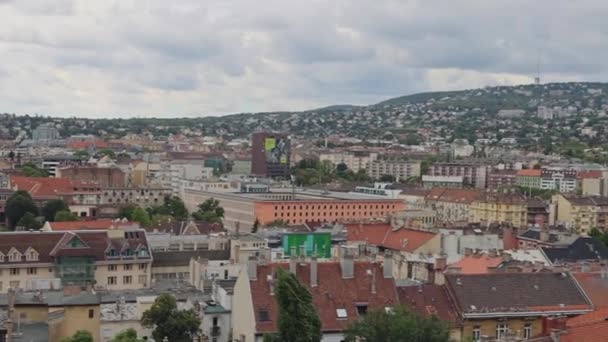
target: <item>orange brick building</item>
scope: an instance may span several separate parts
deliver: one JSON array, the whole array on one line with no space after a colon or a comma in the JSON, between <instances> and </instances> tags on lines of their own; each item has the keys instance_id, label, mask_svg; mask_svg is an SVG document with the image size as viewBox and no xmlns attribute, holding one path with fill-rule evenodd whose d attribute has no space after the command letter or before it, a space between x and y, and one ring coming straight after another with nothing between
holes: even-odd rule
<instances>
[{"instance_id":1,"label":"orange brick building","mask_svg":"<svg viewBox=\"0 0 608 342\"><path fill-rule=\"evenodd\" d=\"M238 224L241 231L246 231L251 228L256 219L263 225L276 221L281 220L289 224L302 224L306 222L350 222L363 220L384 219L390 214L405 210L405 204L402 200L333 192L326 192L300 191L296 193L286 192L247 193L235 192L216 192L193 190L186 190L184 198L187 208L191 211L196 210L197 205L209 198L217 199L224 210L224 223L227 229L234 230Z\"/></svg>"}]
</instances>

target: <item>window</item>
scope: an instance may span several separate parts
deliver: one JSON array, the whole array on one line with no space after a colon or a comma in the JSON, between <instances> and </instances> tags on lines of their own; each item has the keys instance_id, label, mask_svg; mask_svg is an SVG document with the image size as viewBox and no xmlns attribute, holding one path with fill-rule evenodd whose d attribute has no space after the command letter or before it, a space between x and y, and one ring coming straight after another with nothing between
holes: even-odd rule
<instances>
[{"instance_id":1,"label":"window","mask_svg":"<svg viewBox=\"0 0 608 342\"><path fill-rule=\"evenodd\" d=\"M116 285L117 281L117 277L116 276L112 276L107 278L107 284L110 285Z\"/></svg>"},{"instance_id":2,"label":"window","mask_svg":"<svg viewBox=\"0 0 608 342\"><path fill-rule=\"evenodd\" d=\"M10 275L19 275L20 271L18 268L11 268L10 271Z\"/></svg>"},{"instance_id":3,"label":"window","mask_svg":"<svg viewBox=\"0 0 608 342\"><path fill-rule=\"evenodd\" d=\"M139 275L138 278L138 282L140 285L144 285L145 286L147 282L147 276L145 275Z\"/></svg>"},{"instance_id":4,"label":"window","mask_svg":"<svg viewBox=\"0 0 608 342\"><path fill-rule=\"evenodd\" d=\"M340 319L347 319L348 317L348 315L346 309L340 308L338 309L336 309L337 318Z\"/></svg>"},{"instance_id":5,"label":"window","mask_svg":"<svg viewBox=\"0 0 608 342\"><path fill-rule=\"evenodd\" d=\"M367 312L368 307L367 304L357 304L356 306L358 315L360 316L364 316Z\"/></svg>"},{"instance_id":6,"label":"window","mask_svg":"<svg viewBox=\"0 0 608 342\"><path fill-rule=\"evenodd\" d=\"M37 274L37 269L33 267L31 267L27 269L27 274L29 275L33 275Z\"/></svg>"},{"instance_id":7,"label":"window","mask_svg":"<svg viewBox=\"0 0 608 342\"><path fill-rule=\"evenodd\" d=\"M94 311L93 309L89 309L88 311L88 315L89 319L95 318L94 317Z\"/></svg>"},{"instance_id":8,"label":"window","mask_svg":"<svg viewBox=\"0 0 608 342\"><path fill-rule=\"evenodd\" d=\"M508 327L507 323L499 323L498 325L497 323L496 334L496 338L498 339L502 339L506 337L508 331Z\"/></svg>"},{"instance_id":9,"label":"window","mask_svg":"<svg viewBox=\"0 0 608 342\"><path fill-rule=\"evenodd\" d=\"M132 269L132 265L130 264L126 264L124 265L123 266L123 270L128 271Z\"/></svg>"},{"instance_id":10,"label":"window","mask_svg":"<svg viewBox=\"0 0 608 342\"><path fill-rule=\"evenodd\" d=\"M530 339L532 336L532 325L531 323L527 323L524 325L524 329L523 333L524 335L524 339Z\"/></svg>"},{"instance_id":11,"label":"window","mask_svg":"<svg viewBox=\"0 0 608 342\"><path fill-rule=\"evenodd\" d=\"M9 255L9 262L17 262L21 261L21 254L19 252L15 252L10 254Z\"/></svg>"},{"instance_id":12,"label":"window","mask_svg":"<svg viewBox=\"0 0 608 342\"><path fill-rule=\"evenodd\" d=\"M146 271L147 269L147 264L139 264L138 268L139 268L140 271Z\"/></svg>"},{"instance_id":13,"label":"window","mask_svg":"<svg viewBox=\"0 0 608 342\"><path fill-rule=\"evenodd\" d=\"M213 322L212 320L213 324L211 325L216 326L218 325L218 318L219 317L215 316L213 318Z\"/></svg>"},{"instance_id":14,"label":"window","mask_svg":"<svg viewBox=\"0 0 608 342\"><path fill-rule=\"evenodd\" d=\"M258 313L260 323L261 322L271 321L270 320L269 311L265 309L260 309Z\"/></svg>"},{"instance_id":15,"label":"window","mask_svg":"<svg viewBox=\"0 0 608 342\"><path fill-rule=\"evenodd\" d=\"M117 256L117 253L115 249L111 249L105 254L108 256Z\"/></svg>"},{"instance_id":16,"label":"window","mask_svg":"<svg viewBox=\"0 0 608 342\"><path fill-rule=\"evenodd\" d=\"M132 276L128 275L129 276L123 276L123 284L131 284L132 282Z\"/></svg>"},{"instance_id":17,"label":"window","mask_svg":"<svg viewBox=\"0 0 608 342\"><path fill-rule=\"evenodd\" d=\"M117 265L108 265L108 271L116 271L117 269Z\"/></svg>"},{"instance_id":18,"label":"window","mask_svg":"<svg viewBox=\"0 0 608 342\"><path fill-rule=\"evenodd\" d=\"M476 342L480 341L481 337L481 329L479 325L477 325L473 327L472 336L472 340L475 342Z\"/></svg>"}]
</instances>

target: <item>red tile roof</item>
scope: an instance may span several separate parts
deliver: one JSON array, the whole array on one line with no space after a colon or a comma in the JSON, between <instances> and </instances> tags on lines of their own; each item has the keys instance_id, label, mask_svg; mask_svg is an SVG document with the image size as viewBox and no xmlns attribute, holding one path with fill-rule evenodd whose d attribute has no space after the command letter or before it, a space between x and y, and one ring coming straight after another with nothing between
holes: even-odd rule
<instances>
[{"instance_id":1,"label":"red tile roof","mask_svg":"<svg viewBox=\"0 0 608 342\"><path fill-rule=\"evenodd\" d=\"M128 221L121 221L117 222L111 219L99 219L101 220L83 221L74 221L48 222L49 225L52 231L62 231L85 230L104 230L112 228L129 227L139 228L139 225L137 223Z\"/></svg>"},{"instance_id":2,"label":"red tile roof","mask_svg":"<svg viewBox=\"0 0 608 342\"><path fill-rule=\"evenodd\" d=\"M388 224L351 224L346 226L347 230L347 241L365 241L369 244L384 247L389 249L410 252L414 252L438 234L422 231L403 228L395 230Z\"/></svg>"},{"instance_id":3,"label":"red tile roof","mask_svg":"<svg viewBox=\"0 0 608 342\"><path fill-rule=\"evenodd\" d=\"M602 172L600 171L594 170L590 170L588 171L580 171L578 174L578 178L582 178L580 179L587 178L602 178Z\"/></svg>"},{"instance_id":4,"label":"red tile roof","mask_svg":"<svg viewBox=\"0 0 608 342\"><path fill-rule=\"evenodd\" d=\"M444 188L433 188L427 196L426 201L437 202L467 203L469 204L481 197L482 192L478 190L466 189Z\"/></svg>"},{"instance_id":5,"label":"red tile roof","mask_svg":"<svg viewBox=\"0 0 608 342\"><path fill-rule=\"evenodd\" d=\"M568 319L566 326L566 332L560 335L560 342L604 342L607 340L608 332L608 308L603 308L584 315L579 316Z\"/></svg>"},{"instance_id":6,"label":"red tile roof","mask_svg":"<svg viewBox=\"0 0 608 342\"><path fill-rule=\"evenodd\" d=\"M393 279L383 277L382 269L379 265L366 262L354 262L354 278L342 279L340 264L336 262L318 262L318 286L310 288L310 262L304 265L298 264L296 274L298 280L311 291L313 301L322 323L322 331L327 332L343 331L349 324L359 319L356 303L366 303L369 310L382 310L386 307L393 307L398 304L398 300ZM277 310L275 298L270 293L270 287L266 276L272 275L276 267L288 268L288 263L257 266L257 280L251 280L250 284L256 322L256 333L272 333L277 331ZM261 322L259 312L265 309L268 313L269 320ZM337 318L337 308L346 310L347 318ZM372 293L372 278L375 278L375 285L376 293ZM374 269L375 277L370 276L367 270Z\"/></svg>"},{"instance_id":7,"label":"red tile roof","mask_svg":"<svg viewBox=\"0 0 608 342\"><path fill-rule=\"evenodd\" d=\"M85 192L82 189L87 188L95 187L95 184L86 183L65 178L30 177L16 176L10 176L10 185L13 190L25 190L34 198L55 198L62 195Z\"/></svg>"},{"instance_id":8,"label":"red tile roof","mask_svg":"<svg viewBox=\"0 0 608 342\"><path fill-rule=\"evenodd\" d=\"M414 286L398 287L397 291L400 303L405 306L424 317L429 317L434 315L440 319L453 325L457 325L458 316L444 286L431 284L423 284L425 285Z\"/></svg>"},{"instance_id":9,"label":"red tile roof","mask_svg":"<svg viewBox=\"0 0 608 342\"><path fill-rule=\"evenodd\" d=\"M603 307L608 308L608 276L602 277L602 272L595 272L593 273L575 273L573 274L575 278L579 284L587 294L591 301L595 307Z\"/></svg>"},{"instance_id":10,"label":"red tile roof","mask_svg":"<svg viewBox=\"0 0 608 342\"><path fill-rule=\"evenodd\" d=\"M488 273L488 267L495 267L499 265L503 260L501 256L492 257L487 254L475 254L473 255L467 256L459 261L448 266L448 268L456 268L460 270L459 274L484 274Z\"/></svg>"},{"instance_id":11,"label":"red tile roof","mask_svg":"<svg viewBox=\"0 0 608 342\"><path fill-rule=\"evenodd\" d=\"M541 175L541 170L539 169L523 169L517 171L517 176L530 177L540 177Z\"/></svg>"}]
</instances>

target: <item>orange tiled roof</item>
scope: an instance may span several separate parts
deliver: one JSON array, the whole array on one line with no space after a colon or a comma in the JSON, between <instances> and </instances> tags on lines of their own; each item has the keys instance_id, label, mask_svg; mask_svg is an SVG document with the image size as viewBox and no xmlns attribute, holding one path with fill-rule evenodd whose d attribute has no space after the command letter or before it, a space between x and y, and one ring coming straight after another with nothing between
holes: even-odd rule
<instances>
[{"instance_id":1,"label":"orange tiled roof","mask_svg":"<svg viewBox=\"0 0 608 342\"><path fill-rule=\"evenodd\" d=\"M587 171L582 171L578 173L578 178L582 179L585 178L602 178L602 172L600 171L594 170L591 170Z\"/></svg>"},{"instance_id":2,"label":"orange tiled roof","mask_svg":"<svg viewBox=\"0 0 608 342\"><path fill-rule=\"evenodd\" d=\"M450 268L456 268L460 269L460 274L484 274L488 273L488 267L495 267L499 265L503 260L501 256L492 257L487 254L475 254L473 255L467 256L459 261L448 266Z\"/></svg>"},{"instance_id":3,"label":"orange tiled roof","mask_svg":"<svg viewBox=\"0 0 608 342\"><path fill-rule=\"evenodd\" d=\"M517 176L532 177L540 177L541 175L541 170L539 169L523 169L517 171Z\"/></svg>"},{"instance_id":4,"label":"orange tiled roof","mask_svg":"<svg viewBox=\"0 0 608 342\"><path fill-rule=\"evenodd\" d=\"M591 301L595 307L599 307L608 308L608 278L602 276L601 272L588 272L584 273L575 273L573 274L577 281L589 297Z\"/></svg>"},{"instance_id":5,"label":"orange tiled roof","mask_svg":"<svg viewBox=\"0 0 608 342\"><path fill-rule=\"evenodd\" d=\"M52 231L62 231L85 230L100 230L109 229L113 226L115 227L130 226L134 226L137 224L129 221L121 222L123 221L117 222L111 219L101 219L103 220L81 221L71 221L49 222Z\"/></svg>"},{"instance_id":6,"label":"orange tiled roof","mask_svg":"<svg viewBox=\"0 0 608 342\"><path fill-rule=\"evenodd\" d=\"M565 342L603 342L607 340L608 332L608 308L603 308L586 314L568 319L566 325L566 332L560 335L560 341Z\"/></svg>"},{"instance_id":7,"label":"orange tiled roof","mask_svg":"<svg viewBox=\"0 0 608 342\"><path fill-rule=\"evenodd\" d=\"M54 197L75 192L74 188L77 188L84 185L84 183L66 178L54 178L34 177L12 176L10 179L11 188L14 190L23 190L29 192L33 198L45 198Z\"/></svg>"},{"instance_id":8,"label":"orange tiled roof","mask_svg":"<svg viewBox=\"0 0 608 342\"><path fill-rule=\"evenodd\" d=\"M350 241L367 241L368 244L380 246L394 250L399 250L409 252L413 252L437 235L434 233L404 228L395 230L388 224L351 224L347 226L347 239Z\"/></svg>"}]
</instances>

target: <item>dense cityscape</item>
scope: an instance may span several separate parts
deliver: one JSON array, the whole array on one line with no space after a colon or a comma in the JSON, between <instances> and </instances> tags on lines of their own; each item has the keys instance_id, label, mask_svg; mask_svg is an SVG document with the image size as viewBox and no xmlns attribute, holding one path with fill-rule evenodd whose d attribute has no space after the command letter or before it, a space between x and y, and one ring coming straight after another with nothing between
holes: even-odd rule
<instances>
[{"instance_id":1,"label":"dense cityscape","mask_svg":"<svg viewBox=\"0 0 608 342\"><path fill-rule=\"evenodd\" d=\"M598 83L558 83L420 94L393 99L367 107L337 106L299 113L257 113L195 119L85 119L3 114L0 123L0 264L0 341L294 341L306 331L303 341L382 340L372 332L386 330L390 341L586 341L590 331L606 329L608 278L608 169L606 165L605 135L608 86ZM298 303L299 311L287 303Z\"/></svg>"}]
</instances>

